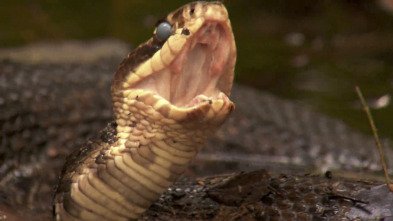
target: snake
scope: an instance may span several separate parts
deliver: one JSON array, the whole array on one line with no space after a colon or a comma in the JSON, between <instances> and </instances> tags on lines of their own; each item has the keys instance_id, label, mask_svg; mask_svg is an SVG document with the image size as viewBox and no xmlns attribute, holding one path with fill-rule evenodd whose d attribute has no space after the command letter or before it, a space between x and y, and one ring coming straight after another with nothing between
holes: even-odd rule
<instances>
[{"instance_id":1,"label":"snake","mask_svg":"<svg viewBox=\"0 0 393 221\"><path fill-rule=\"evenodd\" d=\"M152 38L135 49L120 65L114 77L111 89L113 110L115 120L82 147L68 157L56 191L54 211L57 220L126 220L139 218L152 203L182 174L208 138L220 127L234 109L234 104L228 99L232 86L236 57L236 48L227 10L221 2L193 2L174 11L158 22Z\"/></svg>"},{"instance_id":2,"label":"snake","mask_svg":"<svg viewBox=\"0 0 393 221\"><path fill-rule=\"evenodd\" d=\"M219 130L204 146L191 169L200 174L211 174L211 178L186 179L182 176L158 198L140 218L144 220L187 220L191 219L206 220L254 220L279 219L284 220L296 218L306 220L320 219L375 220L392 217L393 196L382 183L368 180L361 174L347 180L334 176L315 176L309 174L309 167L320 167L322 171L338 169L378 171L378 155L373 149L373 141L369 137L352 130L339 121L317 113L302 105L235 83L231 91L231 100L236 104L236 108ZM86 203L82 207L71 198L64 200L63 196L69 197L73 178L87 170L93 170L114 158L105 156L110 146L119 140L116 135L117 122L112 122L85 143L84 138L92 136L97 128L103 128L113 117L109 109L109 83L112 78L111 73L119 63L111 58L86 64L28 64L6 60L0 60L0 165L0 219L11 220L49 220L53 193L64 158L75 146L80 147L67 158L56 194L55 206L63 206L78 210L65 215L72 219L83 219L72 215L94 205L109 207L108 199ZM157 50L146 46L135 58L140 60L125 60L120 68L132 68L134 73L139 63L147 62L153 55L147 53ZM171 35L174 30L168 19L158 21L156 33L159 42L168 37L168 32L160 33L159 29L169 30ZM217 173L253 170L264 167L271 172L260 171L221 176ZM97 197L109 195L103 189L93 189ZM118 80L127 80L127 74L122 75L120 70ZM118 208L126 206L122 200ZM100 215L98 220L109 219ZM78 196L89 198L89 194ZM98 179L93 182L107 181ZM387 156L392 156L388 149ZM169 23L160 26L164 21ZM56 205L56 199L61 201Z\"/></svg>"}]
</instances>

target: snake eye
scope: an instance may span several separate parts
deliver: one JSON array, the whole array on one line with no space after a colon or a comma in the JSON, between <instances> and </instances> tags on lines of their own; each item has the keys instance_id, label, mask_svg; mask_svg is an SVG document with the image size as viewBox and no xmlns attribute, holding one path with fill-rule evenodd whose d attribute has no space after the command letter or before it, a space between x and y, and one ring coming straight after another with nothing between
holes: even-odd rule
<instances>
[{"instance_id":1,"label":"snake eye","mask_svg":"<svg viewBox=\"0 0 393 221\"><path fill-rule=\"evenodd\" d=\"M169 23L165 21L163 21L157 26L156 35L157 39L161 41L163 41L165 40L171 35L172 31L172 25Z\"/></svg>"}]
</instances>

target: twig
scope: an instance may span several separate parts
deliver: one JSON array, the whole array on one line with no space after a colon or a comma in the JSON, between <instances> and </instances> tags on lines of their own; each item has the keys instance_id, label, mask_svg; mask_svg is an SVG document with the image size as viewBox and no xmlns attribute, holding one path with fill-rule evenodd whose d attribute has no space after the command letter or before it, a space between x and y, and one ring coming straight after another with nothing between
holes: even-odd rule
<instances>
[{"instance_id":1,"label":"twig","mask_svg":"<svg viewBox=\"0 0 393 221\"><path fill-rule=\"evenodd\" d=\"M383 169L387 185L391 192L393 192L393 185L390 180L385 161L381 143L379 138L375 124L368 106L359 87L357 85L355 88L358 96L362 104L363 108L366 113L368 120L373 133L374 139L378 148L381 162Z\"/></svg>"}]
</instances>

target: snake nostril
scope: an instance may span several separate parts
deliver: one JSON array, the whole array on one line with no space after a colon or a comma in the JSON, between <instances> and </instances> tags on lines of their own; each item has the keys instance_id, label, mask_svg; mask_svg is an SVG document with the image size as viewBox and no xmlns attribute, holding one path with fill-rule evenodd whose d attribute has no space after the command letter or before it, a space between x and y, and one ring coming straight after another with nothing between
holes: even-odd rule
<instances>
[{"instance_id":1,"label":"snake nostril","mask_svg":"<svg viewBox=\"0 0 393 221\"><path fill-rule=\"evenodd\" d=\"M186 35L186 36L190 35L190 31L186 28L183 28L183 29L181 33L182 35Z\"/></svg>"}]
</instances>

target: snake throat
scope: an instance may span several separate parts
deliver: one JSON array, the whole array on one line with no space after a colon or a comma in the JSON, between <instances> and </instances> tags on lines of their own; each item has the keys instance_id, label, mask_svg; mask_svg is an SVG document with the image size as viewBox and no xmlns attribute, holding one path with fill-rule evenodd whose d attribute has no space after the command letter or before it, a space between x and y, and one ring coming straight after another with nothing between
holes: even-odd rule
<instances>
[{"instance_id":1,"label":"snake throat","mask_svg":"<svg viewBox=\"0 0 393 221\"><path fill-rule=\"evenodd\" d=\"M155 36L137 48L123 61L115 75L112 87L112 99L115 121L110 124L95 137L91 139L81 148L68 157L56 192L54 209L56 220L122 220L137 219L184 171L206 141L221 125L234 109L234 105L228 98L232 85L236 56L236 48L227 11L221 2L193 2L171 13L165 19L173 26L173 32L166 41L159 41Z\"/></svg>"}]
</instances>

